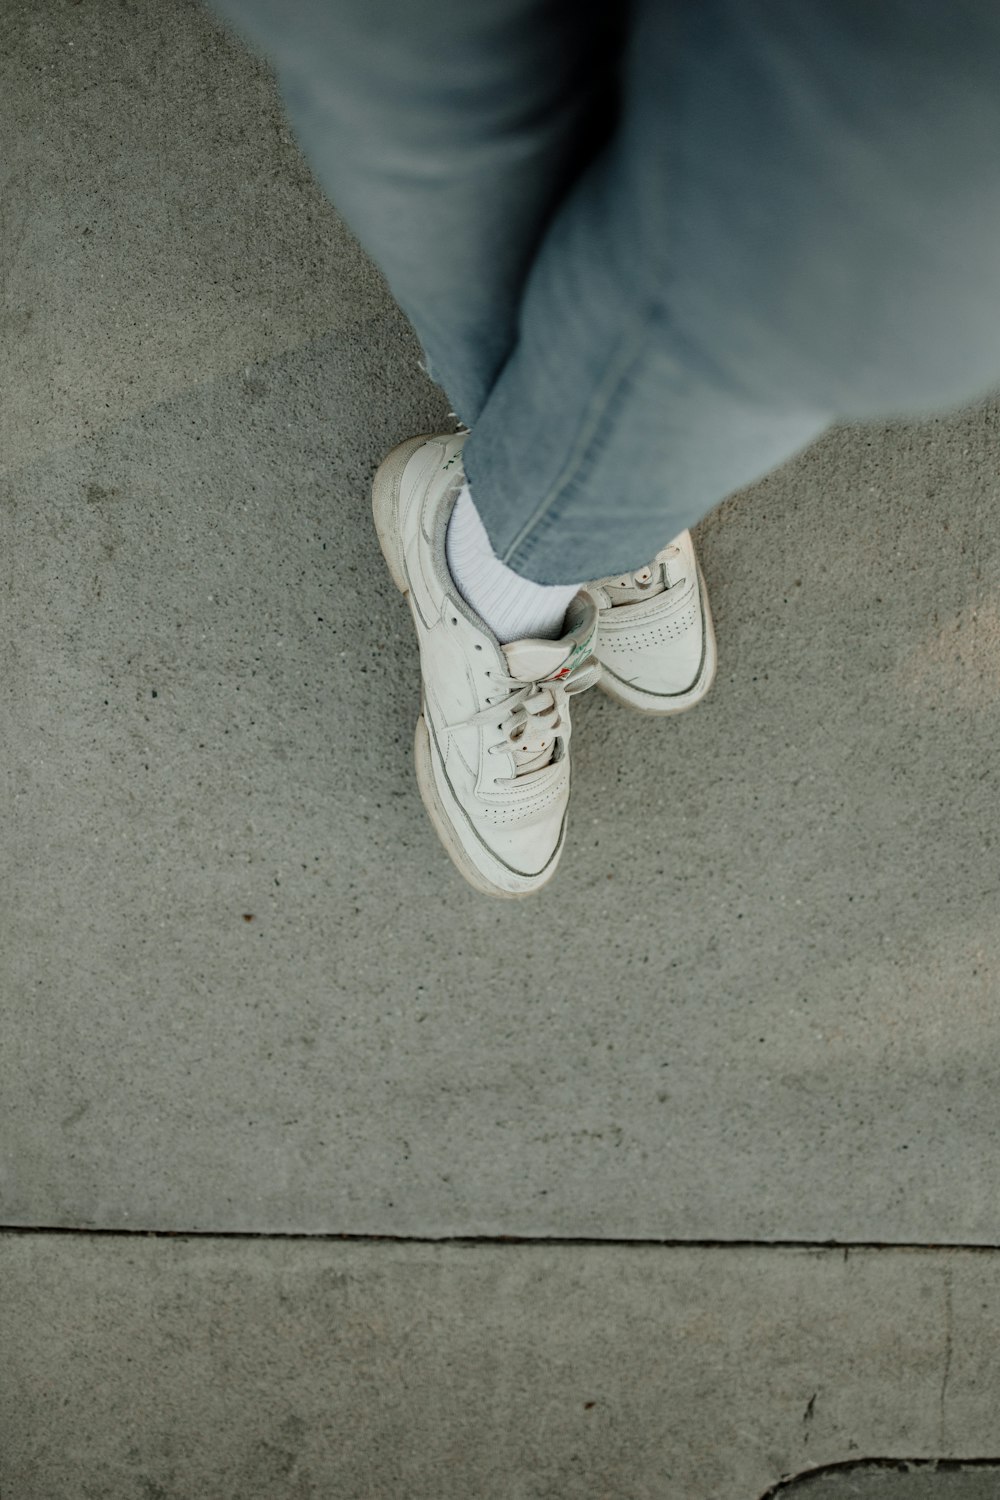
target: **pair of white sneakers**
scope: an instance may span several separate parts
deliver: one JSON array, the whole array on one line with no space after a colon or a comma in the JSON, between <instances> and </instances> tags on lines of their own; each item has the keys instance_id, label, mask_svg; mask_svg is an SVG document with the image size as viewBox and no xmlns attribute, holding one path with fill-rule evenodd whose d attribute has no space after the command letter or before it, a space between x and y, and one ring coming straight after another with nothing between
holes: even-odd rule
<instances>
[{"instance_id":1,"label":"pair of white sneakers","mask_svg":"<svg viewBox=\"0 0 1000 1500\"><path fill-rule=\"evenodd\" d=\"M448 569L445 538L452 510L463 485L462 448L469 432L412 438L396 446L381 463L373 482L373 512L380 543L395 584L408 600L419 639L423 703L415 734L416 778L430 819L458 870L479 891L502 898L528 895L544 886L554 874L565 842L570 785L570 699L596 684L618 701L650 714L669 714L689 708L709 690L716 670L716 644L706 591L689 533L683 532L639 572L590 582L570 602L563 639L526 639L503 645L460 595Z\"/></svg>"}]
</instances>

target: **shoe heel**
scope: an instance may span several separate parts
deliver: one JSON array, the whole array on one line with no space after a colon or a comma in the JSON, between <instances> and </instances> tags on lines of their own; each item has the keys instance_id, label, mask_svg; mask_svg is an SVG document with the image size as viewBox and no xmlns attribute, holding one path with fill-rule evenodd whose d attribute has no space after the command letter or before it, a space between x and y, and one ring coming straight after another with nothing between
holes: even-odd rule
<instances>
[{"instance_id":1,"label":"shoe heel","mask_svg":"<svg viewBox=\"0 0 1000 1500\"><path fill-rule=\"evenodd\" d=\"M415 451L433 438L436 434L424 434L406 440L393 448L379 465L372 482L372 506L374 523L381 549L394 582L399 591L405 595L408 591L399 536L398 508L401 477L408 461Z\"/></svg>"}]
</instances>

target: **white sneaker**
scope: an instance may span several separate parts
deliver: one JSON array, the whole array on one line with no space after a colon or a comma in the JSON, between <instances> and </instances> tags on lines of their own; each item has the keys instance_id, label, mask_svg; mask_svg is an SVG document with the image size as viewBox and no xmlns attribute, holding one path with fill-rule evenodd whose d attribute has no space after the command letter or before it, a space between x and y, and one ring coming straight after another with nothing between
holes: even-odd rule
<instances>
[{"instance_id":1,"label":"white sneaker","mask_svg":"<svg viewBox=\"0 0 1000 1500\"><path fill-rule=\"evenodd\" d=\"M600 605L600 621L596 653L602 668L599 686L615 700L650 714L671 714L691 707L707 693L716 674L717 654L713 623L704 582L688 530L683 532L657 554L652 564L632 574L607 578L585 585Z\"/></svg>"},{"instance_id":2,"label":"white sneaker","mask_svg":"<svg viewBox=\"0 0 1000 1500\"><path fill-rule=\"evenodd\" d=\"M468 432L450 435L414 437L395 447L380 465L373 482L373 512L380 543L394 581L408 599L419 641L422 680L422 711L416 725L415 750L418 786L432 823L459 871L478 890L497 896L524 896L542 887L554 874L564 844L570 784L570 696L595 684L600 670L592 654L598 622L598 604L583 590L571 602L566 616L567 635L561 640L526 639L503 646L460 596L447 568L445 539L449 518L464 481L460 454Z\"/></svg>"}]
</instances>

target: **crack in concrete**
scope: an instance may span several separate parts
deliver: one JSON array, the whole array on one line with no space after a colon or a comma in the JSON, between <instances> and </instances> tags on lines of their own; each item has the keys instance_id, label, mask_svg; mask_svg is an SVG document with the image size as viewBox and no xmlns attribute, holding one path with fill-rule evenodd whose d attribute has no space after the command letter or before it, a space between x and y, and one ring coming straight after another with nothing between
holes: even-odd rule
<instances>
[{"instance_id":1,"label":"crack in concrete","mask_svg":"<svg viewBox=\"0 0 1000 1500\"><path fill-rule=\"evenodd\" d=\"M956 1472L973 1469L1000 1469L1000 1458L925 1459L870 1457L825 1465L790 1475L785 1475L762 1495L758 1500L778 1500L781 1495L793 1487L800 1491L807 1490L815 1483L821 1482L831 1475L848 1473L867 1468L909 1473L923 1471L931 1473Z\"/></svg>"},{"instance_id":2,"label":"crack in concrete","mask_svg":"<svg viewBox=\"0 0 1000 1500\"><path fill-rule=\"evenodd\" d=\"M940 1409L939 1418L939 1445L943 1450L947 1445L945 1439L946 1424L945 1407L946 1394L950 1375L953 1349L953 1275L952 1268L949 1264L945 1270L944 1278L945 1316L945 1343L944 1366L939 1402Z\"/></svg>"}]
</instances>

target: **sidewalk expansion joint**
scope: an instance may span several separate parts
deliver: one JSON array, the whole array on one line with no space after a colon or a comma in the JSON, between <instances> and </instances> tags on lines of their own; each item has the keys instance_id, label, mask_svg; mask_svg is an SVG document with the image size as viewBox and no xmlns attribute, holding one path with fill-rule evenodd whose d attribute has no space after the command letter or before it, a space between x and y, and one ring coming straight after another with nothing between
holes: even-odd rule
<instances>
[{"instance_id":1,"label":"sidewalk expansion joint","mask_svg":"<svg viewBox=\"0 0 1000 1500\"><path fill-rule=\"evenodd\" d=\"M1000 1252L1000 1243L804 1240L635 1238L496 1235L400 1235L325 1232L188 1229L169 1230L81 1225L0 1225L0 1235L103 1236L146 1238L277 1240L371 1244L425 1244L464 1247L487 1246L542 1246L641 1248L653 1246L665 1249L783 1249L817 1253L842 1252L846 1261L851 1251L948 1251L986 1254Z\"/></svg>"}]
</instances>

